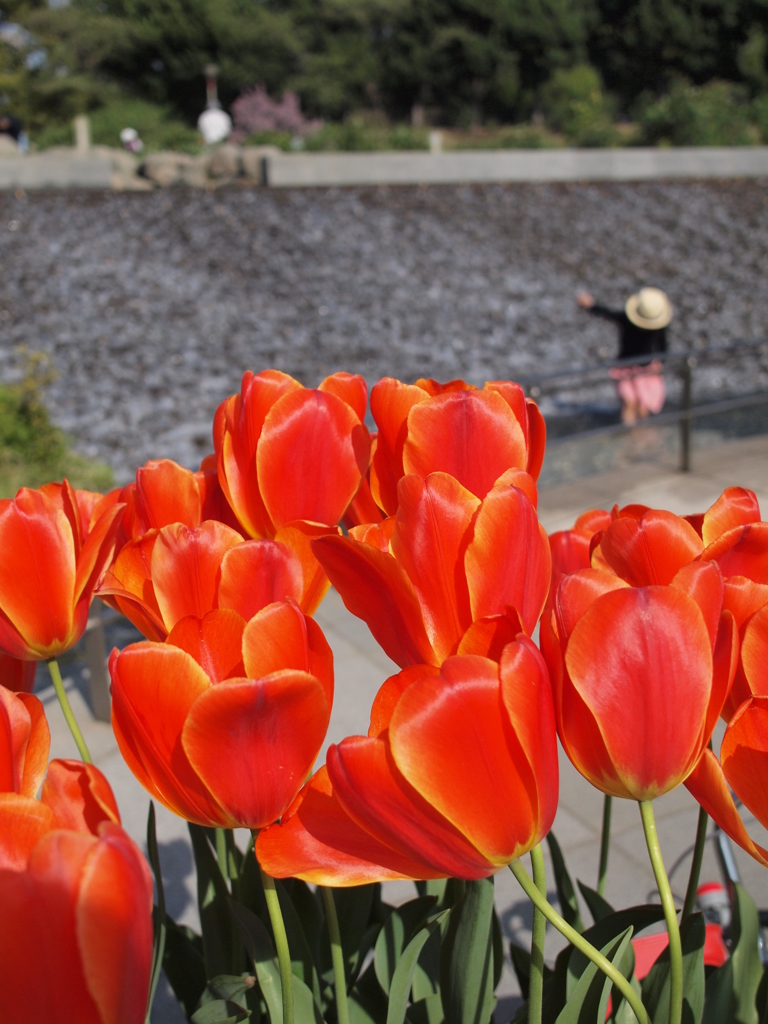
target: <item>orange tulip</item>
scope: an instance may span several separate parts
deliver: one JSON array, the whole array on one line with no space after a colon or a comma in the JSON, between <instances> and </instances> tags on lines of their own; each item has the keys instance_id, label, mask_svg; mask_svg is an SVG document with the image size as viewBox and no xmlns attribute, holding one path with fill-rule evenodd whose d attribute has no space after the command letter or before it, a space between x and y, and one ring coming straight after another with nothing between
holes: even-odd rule
<instances>
[{"instance_id":1,"label":"orange tulip","mask_svg":"<svg viewBox=\"0 0 768 1024\"><path fill-rule=\"evenodd\" d=\"M164 641L179 621L191 615L200 620L207 612L217 609L230 609L247 621L260 609L276 601L293 600L308 614L314 611L327 586L327 580L313 558L308 579L298 555L284 544L272 540L245 541L241 535L220 522L207 521L194 528L177 524L150 531L138 540L128 542L103 577L97 595L108 598L149 640Z\"/></svg>"},{"instance_id":2,"label":"orange tulip","mask_svg":"<svg viewBox=\"0 0 768 1024\"><path fill-rule=\"evenodd\" d=\"M70 648L79 640L86 626L94 586L112 557L122 505L112 505L94 522L84 541L76 495L65 480L60 504L43 492L22 488L14 499L0 500L0 547L4 553L0 565L0 650L17 658L35 660L54 658Z\"/></svg>"},{"instance_id":3,"label":"orange tulip","mask_svg":"<svg viewBox=\"0 0 768 1024\"><path fill-rule=\"evenodd\" d=\"M98 768L75 761L54 760L49 764L40 800L33 798L45 773L50 737L40 701L31 695L16 695L0 689L0 964L0 1019L18 1024L72 1024L144 1024L152 959L152 883L147 864L135 843L124 833L110 786Z\"/></svg>"},{"instance_id":4,"label":"orange tulip","mask_svg":"<svg viewBox=\"0 0 768 1024\"><path fill-rule=\"evenodd\" d=\"M218 608L199 617L190 614L176 622L166 644L142 642L112 653L109 664L112 678L112 724L121 752L131 770L152 796L185 819L207 826L260 828L274 821L288 807L310 771L327 731L333 696L333 665L331 651L318 625L291 602L275 602L261 609L248 623L232 608Z\"/></svg>"},{"instance_id":5,"label":"orange tulip","mask_svg":"<svg viewBox=\"0 0 768 1024\"><path fill-rule=\"evenodd\" d=\"M541 655L529 639L522 637L506 646L500 664L475 656L449 658L439 670L426 666L415 666L386 681L375 700L368 737L351 737L329 748L327 765L312 778L282 820L259 834L256 850L261 865L271 876L295 876L318 884L347 886L396 878L419 879L452 876L468 879L487 877L537 845L552 826L558 799L557 745L550 685Z\"/></svg>"},{"instance_id":6,"label":"orange tulip","mask_svg":"<svg viewBox=\"0 0 768 1024\"><path fill-rule=\"evenodd\" d=\"M0 686L16 692L22 692L31 693L35 682L37 663L33 661L25 661L0 652Z\"/></svg>"},{"instance_id":7,"label":"orange tulip","mask_svg":"<svg viewBox=\"0 0 768 1024\"><path fill-rule=\"evenodd\" d=\"M709 739L730 689L738 659L738 638L732 614L723 610L723 580L715 563L695 561L703 546L691 524L669 513L650 510L614 520L593 552L592 567L564 577L559 585L553 615L542 622L542 644L553 681L559 735L570 760L591 783L606 793L638 800L651 800L683 782L694 768Z\"/></svg>"},{"instance_id":8,"label":"orange tulip","mask_svg":"<svg viewBox=\"0 0 768 1024\"><path fill-rule=\"evenodd\" d=\"M535 512L536 488L531 478L523 471L510 471L480 500L447 473L434 473L424 479L414 475L402 478L398 487L398 513L381 524L353 528L348 537L326 537L313 541L313 551L350 612L365 620L376 640L391 659L402 667L421 663L439 665L451 654L500 655L502 648L521 631L533 632L545 602L550 576L548 540Z\"/></svg>"},{"instance_id":9,"label":"orange tulip","mask_svg":"<svg viewBox=\"0 0 768 1024\"><path fill-rule=\"evenodd\" d=\"M612 521L612 514L606 511L597 509L587 511L577 518L573 528L555 532L548 536L552 563L551 579L546 608L552 608L559 583L563 576L590 567L591 543L593 536L599 531L606 529Z\"/></svg>"},{"instance_id":10,"label":"orange tulip","mask_svg":"<svg viewBox=\"0 0 768 1024\"><path fill-rule=\"evenodd\" d=\"M374 499L389 516L397 511L399 479L412 473L424 477L435 472L447 472L479 499L484 498L499 478L509 469L525 470L536 480L542 465L546 436L544 421L535 403L527 399L519 384L505 381L487 382L481 391L459 380L442 385L431 379L422 379L409 386L391 378L383 378L371 390L371 411L378 427L378 436L371 467L371 489Z\"/></svg>"},{"instance_id":11,"label":"orange tulip","mask_svg":"<svg viewBox=\"0 0 768 1024\"><path fill-rule=\"evenodd\" d=\"M317 389L304 388L294 378L273 369L256 374L244 373L240 395L233 395L220 405L214 418L214 439L220 484L241 525L250 537L283 539L279 531L294 524L311 523L329 527L337 525L355 496L368 467L370 456L370 437L364 424L367 390L363 378L340 372L325 379Z\"/></svg>"}]
</instances>

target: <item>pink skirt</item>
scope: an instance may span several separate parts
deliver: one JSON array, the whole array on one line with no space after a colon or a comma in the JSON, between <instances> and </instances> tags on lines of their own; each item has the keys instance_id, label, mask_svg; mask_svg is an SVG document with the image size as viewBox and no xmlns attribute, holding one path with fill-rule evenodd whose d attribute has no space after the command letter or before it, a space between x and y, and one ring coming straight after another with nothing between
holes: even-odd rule
<instances>
[{"instance_id":1,"label":"pink skirt","mask_svg":"<svg viewBox=\"0 0 768 1024\"><path fill-rule=\"evenodd\" d=\"M664 379L660 371L660 363L650 363L647 367L620 367L609 370L609 374L617 383L617 391L624 402L638 405L654 414L659 413L664 405L666 395Z\"/></svg>"}]
</instances>

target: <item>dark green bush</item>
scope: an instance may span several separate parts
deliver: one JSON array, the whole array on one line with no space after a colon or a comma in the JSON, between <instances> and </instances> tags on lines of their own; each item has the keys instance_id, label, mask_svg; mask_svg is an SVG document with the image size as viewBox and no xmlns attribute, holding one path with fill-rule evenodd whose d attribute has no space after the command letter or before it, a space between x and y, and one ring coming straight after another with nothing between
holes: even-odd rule
<instances>
[{"instance_id":1,"label":"dark green bush","mask_svg":"<svg viewBox=\"0 0 768 1024\"><path fill-rule=\"evenodd\" d=\"M580 64L567 69L557 69L541 89L541 105L547 124L556 131L561 132L569 142L582 146L608 146L617 144L619 140L613 122L613 104L604 91L599 73L588 64Z\"/></svg>"},{"instance_id":2,"label":"dark green bush","mask_svg":"<svg viewBox=\"0 0 768 1024\"><path fill-rule=\"evenodd\" d=\"M678 79L668 94L641 105L639 118L641 141L650 145L698 146L748 145L758 141L757 132L752 123L753 115L746 89L726 82L717 81L698 87Z\"/></svg>"}]
</instances>

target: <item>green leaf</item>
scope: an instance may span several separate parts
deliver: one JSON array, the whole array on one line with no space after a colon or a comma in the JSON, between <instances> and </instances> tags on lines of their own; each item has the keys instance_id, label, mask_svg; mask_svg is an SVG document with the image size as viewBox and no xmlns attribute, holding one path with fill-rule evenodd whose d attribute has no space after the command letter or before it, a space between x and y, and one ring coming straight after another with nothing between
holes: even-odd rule
<instances>
[{"instance_id":1,"label":"green leaf","mask_svg":"<svg viewBox=\"0 0 768 1024\"><path fill-rule=\"evenodd\" d=\"M200 1000L201 1005L216 1000L222 1000L234 1002L241 1006L245 1007L245 997L253 988L256 980L253 976L245 974L239 976L221 975L210 979Z\"/></svg>"},{"instance_id":2,"label":"green leaf","mask_svg":"<svg viewBox=\"0 0 768 1024\"><path fill-rule=\"evenodd\" d=\"M554 834L551 830L546 838L551 856L557 893L562 915L570 926L580 932L584 932L584 925L581 917L573 884L565 864L563 854Z\"/></svg>"},{"instance_id":3,"label":"green leaf","mask_svg":"<svg viewBox=\"0 0 768 1024\"><path fill-rule=\"evenodd\" d=\"M614 908L598 893L580 881L577 882L581 893L593 918L594 923L598 923L603 919L614 913Z\"/></svg>"},{"instance_id":4,"label":"green leaf","mask_svg":"<svg viewBox=\"0 0 768 1024\"><path fill-rule=\"evenodd\" d=\"M683 958L683 1024L699 1024L704 1009L705 979L703 954L706 931L703 915L697 913L689 916L682 924L680 929ZM670 952L668 944L653 965L641 984L642 998L653 1024L666 1024L669 1016L670 982Z\"/></svg>"},{"instance_id":5,"label":"green leaf","mask_svg":"<svg viewBox=\"0 0 768 1024\"><path fill-rule=\"evenodd\" d=\"M416 882L416 887L420 896L435 896L437 900L436 908L441 910L445 908L449 886L449 879L443 878Z\"/></svg>"},{"instance_id":6,"label":"green leaf","mask_svg":"<svg viewBox=\"0 0 768 1024\"><path fill-rule=\"evenodd\" d=\"M156 825L154 803L150 799L147 826L147 844L148 856L155 882L158 901L157 906L153 907L154 942L152 967L147 1010L147 1018L149 1018L156 990L163 964L166 940L166 912L162 874L156 835Z\"/></svg>"},{"instance_id":7,"label":"green leaf","mask_svg":"<svg viewBox=\"0 0 768 1024\"><path fill-rule=\"evenodd\" d=\"M275 886L278 896L285 926L291 957L293 974L311 989L319 1005L320 999L320 985L314 959L299 918L294 905L281 881L276 879Z\"/></svg>"},{"instance_id":8,"label":"green leaf","mask_svg":"<svg viewBox=\"0 0 768 1024\"><path fill-rule=\"evenodd\" d=\"M725 964L710 973L706 980L706 1000L703 1020L705 1024L758 1024L759 1018L755 1002L762 972L758 941L760 927L758 914L753 902L741 885L735 884L732 905L731 937L732 941L731 956Z\"/></svg>"},{"instance_id":9,"label":"green leaf","mask_svg":"<svg viewBox=\"0 0 768 1024\"><path fill-rule=\"evenodd\" d=\"M386 1024L403 1024L405 1017L414 974L421 951L432 933L439 925L444 913L434 918L418 931L408 943L399 959L390 985Z\"/></svg>"},{"instance_id":10,"label":"green leaf","mask_svg":"<svg viewBox=\"0 0 768 1024\"><path fill-rule=\"evenodd\" d=\"M207 976L201 938L189 928L177 925L171 918L166 915L166 939L163 963L163 969L176 997L189 1017L198 1006L202 994L205 989Z\"/></svg>"},{"instance_id":11,"label":"green leaf","mask_svg":"<svg viewBox=\"0 0 768 1024\"><path fill-rule=\"evenodd\" d=\"M411 1024L444 1024L444 1015L441 998L439 994L434 994L424 999L414 1002L409 1008L406 1015L406 1020Z\"/></svg>"},{"instance_id":12,"label":"green leaf","mask_svg":"<svg viewBox=\"0 0 768 1024\"><path fill-rule=\"evenodd\" d=\"M768 1024L768 964L763 971L761 980L758 989L755 1002L758 1015L759 1024Z\"/></svg>"},{"instance_id":13,"label":"green leaf","mask_svg":"<svg viewBox=\"0 0 768 1024\"><path fill-rule=\"evenodd\" d=\"M230 909L230 899L228 890L208 839L208 834L214 831L188 822L197 872L198 900L205 960L208 977L235 973L240 968L242 954L235 941L236 934Z\"/></svg>"},{"instance_id":14,"label":"green leaf","mask_svg":"<svg viewBox=\"0 0 768 1024\"><path fill-rule=\"evenodd\" d=\"M386 995L381 988L376 977L373 963L371 963L357 981L348 998L350 1024L386 1024L387 1016L388 1000Z\"/></svg>"},{"instance_id":15,"label":"green leaf","mask_svg":"<svg viewBox=\"0 0 768 1024\"><path fill-rule=\"evenodd\" d=\"M425 999L434 994L439 994L441 934L440 929L436 929L430 936L425 945L419 958L414 975L412 987L412 997L414 1002Z\"/></svg>"},{"instance_id":16,"label":"green leaf","mask_svg":"<svg viewBox=\"0 0 768 1024\"><path fill-rule=\"evenodd\" d=\"M307 883L301 880L293 878L284 880L282 884L294 908L317 969L321 969L321 958L320 953L321 943L327 935L325 927L320 895L311 890Z\"/></svg>"},{"instance_id":17,"label":"green leaf","mask_svg":"<svg viewBox=\"0 0 768 1024\"><path fill-rule=\"evenodd\" d=\"M377 978L384 992L388 994L397 963L407 943L435 906L436 896L423 896L410 901L393 910L380 930L375 944L374 965Z\"/></svg>"},{"instance_id":18,"label":"green leaf","mask_svg":"<svg viewBox=\"0 0 768 1024\"><path fill-rule=\"evenodd\" d=\"M334 896L345 963L345 972L349 982L353 983L362 962L363 939L368 930L372 911L375 907L376 898L380 892L380 883L335 889ZM330 945L327 941L321 943L321 960L323 973L332 968Z\"/></svg>"},{"instance_id":19,"label":"green leaf","mask_svg":"<svg viewBox=\"0 0 768 1024\"><path fill-rule=\"evenodd\" d=\"M192 1024L236 1024L251 1017L251 1011L242 1007L235 1003L220 998L206 1003L191 1016Z\"/></svg>"},{"instance_id":20,"label":"green leaf","mask_svg":"<svg viewBox=\"0 0 768 1024\"><path fill-rule=\"evenodd\" d=\"M490 1019L494 1006L492 921L494 894L493 878L466 882L465 895L449 912L449 925L443 941L440 979L442 1000L447 1024L486 1024Z\"/></svg>"},{"instance_id":21,"label":"green leaf","mask_svg":"<svg viewBox=\"0 0 768 1024\"><path fill-rule=\"evenodd\" d=\"M500 981L503 970L504 958L504 947L502 930L498 916L494 905L492 913L491 933L493 952L493 991L495 991Z\"/></svg>"},{"instance_id":22,"label":"green leaf","mask_svg":"<svg viewBox=\"0 0 768 1024\"><path fill-rule=\"evenodd\" d=\"M627 908L613 913L585 931L583 937L599 950L631 926L634 935L664 919L663 908L658 904L649 904ZM590 961L583 953L573 948L567 964L567 991L571 991ZM634 956L631 946L626 954L629 965L628 977L634 968Z\"/></svg>"},{"instance_id":23,"label":"green leaf","mask_svg":"<svg viewBox=\"0 0 768 1024\"><path fill-rule=\"evenodd\" d=\"M578 980L565 1005L556 1020L556 1024L594 1024L605 1021L612 983L591 960ZM631 943L632 929L630 925L620 936L614 938L600 950L617 968L624 961L626 952Z\"/></svg>"}]
</instances>

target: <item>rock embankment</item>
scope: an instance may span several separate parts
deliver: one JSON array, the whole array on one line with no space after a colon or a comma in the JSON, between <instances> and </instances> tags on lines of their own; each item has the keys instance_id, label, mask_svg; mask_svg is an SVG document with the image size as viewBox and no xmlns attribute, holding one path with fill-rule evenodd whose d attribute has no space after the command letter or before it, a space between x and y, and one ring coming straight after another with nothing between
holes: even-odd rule
<instances>
[{"instance_id":1,"label":"rock embankment","mask_svg":"<svg viewBox=\"0 0 768 1024\"><path fill-rule=\"evenodd\" d=\"M276 366L312 385L337 368L363 373L371 384L381 376L485 379L531 375L547 367L595 362L613 356L616 343L612 327L577 310L573 295L583 287L613 306L646 282L667 289L675 308L673 347L702 349L745 337L768 336L768 181L743 182L551 185L288 191L235 187L211 191L178 188L142 194L70 193L0 196L0 379L18 373L17 345L49 352L59 375L48 396L53 416L75 439L79 450L109 460L122 480L147 458L169 456L192 466L211 449L210 421L218 402L238 388L242 370ZM748 364L738 359L713 371L739 390L768 387L768 358L761 355Z\"/></svg>"}]
</instances>

